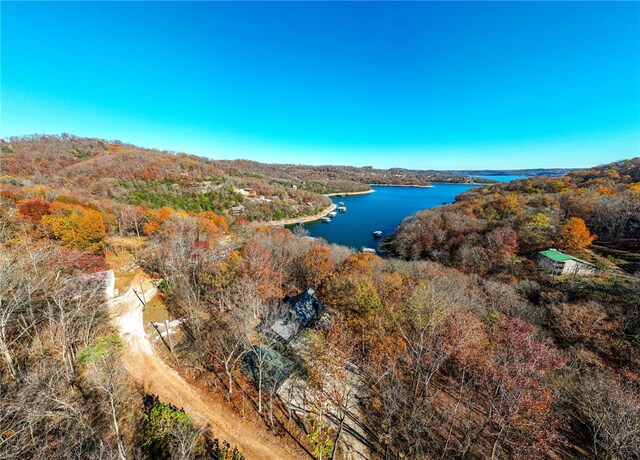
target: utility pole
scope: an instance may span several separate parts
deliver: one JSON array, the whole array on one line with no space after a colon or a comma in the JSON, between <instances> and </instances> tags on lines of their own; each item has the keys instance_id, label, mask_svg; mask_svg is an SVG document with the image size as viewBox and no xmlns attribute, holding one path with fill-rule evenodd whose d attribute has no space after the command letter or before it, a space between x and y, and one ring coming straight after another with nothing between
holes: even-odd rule
<instances>
[{"instance_id":1,"label":"utility pole","mask_svg":"<svg viewBox=\"0 0 640 460\"><path fill-rule=\"evenodd\" d=\"M141 303L144 310L146 307L146 302L140 296L135 288L133 288L133 291L136 296ZM142 295L144 296L144 291L142 291Z\"/></svg>"},{"instance_id":2,"label":"utility pole","mask_svg":"<svg viewBox=\"0 0 640 460\"><path fill-rule=\"evenodd\" d=\"M173 343L171 334L169 328L168 321L166 318L164 321L166 332L167 338L168 336L170 352L173 352Z\"/></svg>"}]
</instances>

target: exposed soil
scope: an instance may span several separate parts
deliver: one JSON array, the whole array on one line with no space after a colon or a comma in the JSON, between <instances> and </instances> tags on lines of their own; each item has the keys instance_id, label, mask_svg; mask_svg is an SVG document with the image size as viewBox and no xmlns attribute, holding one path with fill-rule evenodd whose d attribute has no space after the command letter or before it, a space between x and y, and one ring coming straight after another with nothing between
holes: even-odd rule
<instances>
[{"instance_id":1,"label":"exposed soil","mask_svg":"<svg viewBox=\"0 0 640 460\"><path fill-rule=\"evenodd\" d=\"M131 281L129 289L120 296L111 301L112 318L126 344L123 360L125 367L132 377L147 393L156 395L163 401L185 409L201 425L208 428L213 436L226 441L240 449L247 459L272 459L276 460L309 458L305 453L287 445L284 440L275 436L265 428L257 426L242 418L214 396L188 383L156 354L145 332L143 321L143 307L134 290L147 302L151 300L158 290L146 274L139 271Z\"/></svg>"}]
</instances>

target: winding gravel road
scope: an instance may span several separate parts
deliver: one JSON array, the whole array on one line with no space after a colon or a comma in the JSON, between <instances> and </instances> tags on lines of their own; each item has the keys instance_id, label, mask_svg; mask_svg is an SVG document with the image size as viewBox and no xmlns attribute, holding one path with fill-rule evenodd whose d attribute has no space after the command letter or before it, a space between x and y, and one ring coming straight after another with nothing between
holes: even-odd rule
<instances>
[{"instance_id":1,"label":"winding gravel road","mask_svg":"<svg viewBox=\"0 0 640 460\"><path fill-rule=\"evenodd\" d=\"M110 301L113 322L117 326L126 346L123 356L125 367L134 380L148 393L157 395L162 401L183 408L194 417L196 423L209 428L213 436L226 441L240 449L247 460L257 460L268 459L279 460L308 458L302 451L291 452L282 440L277 438L264 427L255 426L200 389L189 384L156 353L144 330L142 304L137 297L134 288L146 302L150 301L158 290L146 274L139 272L131 282L131 286L124 294Z\"/></svg>"}]
</instances>

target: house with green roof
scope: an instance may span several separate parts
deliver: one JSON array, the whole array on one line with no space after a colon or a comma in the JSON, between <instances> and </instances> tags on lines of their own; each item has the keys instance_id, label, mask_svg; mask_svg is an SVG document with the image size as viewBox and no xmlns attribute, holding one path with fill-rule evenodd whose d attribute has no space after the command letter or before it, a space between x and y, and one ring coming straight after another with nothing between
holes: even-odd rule
<instances>
[{"instance_id":1,"label":"house with green roof","mask_svg":"<svg viewBox=\"0 0 640 460\"><path fill-rule=\"evenodd\" d=\"M537 262L540 269L555 275L594 275L598 273L598 268L592 264L552 248L539 252Z\"/></svg>"}]
</instances>

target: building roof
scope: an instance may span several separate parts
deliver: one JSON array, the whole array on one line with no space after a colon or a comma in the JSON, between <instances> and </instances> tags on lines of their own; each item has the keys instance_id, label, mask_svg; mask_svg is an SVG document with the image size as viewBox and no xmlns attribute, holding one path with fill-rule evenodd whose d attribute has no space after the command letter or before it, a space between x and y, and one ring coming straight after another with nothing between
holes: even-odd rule
<instances>
[{"instance_id":1,"label":"building roof","mask_svg":"<svg viewBox=\"0 0 640 460\"><path fill-rule=\"evenodd\" d=\"M245 372L252 377L256 385L259 385L260 378L262 381L262 385L268 392L278 388L288 377L294 369L294 363L277 351L272 348L261 346L257 346L244 356Z\"/></svg>"},{"instance_id":2,"label":"building roof","mask_svg":"<svg viewBox=\"0 0 640 460\"><path fill-rule=\"evenodd\" d=\"M555 249L550 249L542 251L538 253L552 260L560 262L573 261L578 262L585 265L594 266L593 264L564 253Z\"/></svg>"},{"instance_id":3,"label":"building roof","mask_svg":"<svg viewBox=\"0 0 640 460\"><path fill-rule=\"evenodd\" d=\"M550 249L548 250L540 251L539 254L541 254L548 258L553 260L556 261L561 261L576 260L571 256L563 253L554 249Z\"/></svg>"},{"instance_id":4,"label":"building roof","mask_svg":"<svg viewBox=\"0 0 640 460\"><path fill-rule=\"evenodd\" d=\"M274 332L283 340L288 343L297 333L300 328L300 323L296 320L291 318L291 315L287 314L287 315L277 320L272 324L271 329Z\"/></svg>"},{"instance_id":5,"label":"building roof","mask_svg":"<svg viewBox=\"0 0 640 460\"><path fill-rule=\"evenodd\" d=\"M271 326L271 330L277 334L283 341L288 342L303 328L309 327L321 314L324 308L313 289L310 289L305 292L299 294L286 300L284 304L287 307L283 315L274 322Z\"/></svg>"},{"instance_id":6,"label":"building roof","mask_svg":"<svg viewBox=\"0 0 640 460\"><path fill-rule=\"evenodd\" d=\"M286 303L290 306L290 310L295 316L300 324L304 327L308 327L322 312L324 307L316 295L314 290L310 288L307 291L290 298Z\"/></svg>"}]
</instances>

